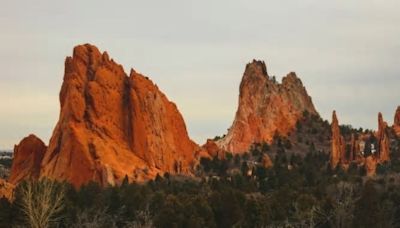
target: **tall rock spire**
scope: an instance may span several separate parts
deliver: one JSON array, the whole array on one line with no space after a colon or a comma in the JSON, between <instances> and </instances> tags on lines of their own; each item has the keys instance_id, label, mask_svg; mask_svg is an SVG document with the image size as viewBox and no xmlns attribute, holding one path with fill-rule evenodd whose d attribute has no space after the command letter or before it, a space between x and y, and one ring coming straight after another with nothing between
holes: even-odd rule
<instances>
[{"instance_id":1,"label":"tall rock spire","mask_svg":"<svg viewBox=\"0 0 400 228\"><path fill-rule=\"evenodd\" d=\"M268 75L266 64L262 61L253 60L253 62L247 64L240 86L239 95L239 103L235 118L226 136L216 143L224 150L235 153L240 153L248 151L251 145L255 143L271 142L275 134L286 135L293 130L298 120L302 118L305 111L313 115L319 115L315 109L311 99L301 81L293 71L282 79L282 83L276 82L275 78Z\"/></svg>"},{"instance_id":2,"label":"tall rock spire","mask_svg":"<svg viewBox=\"0 0 400 228\"><path fill-rule=\"evenodd\" d=\"M379 156L378 158L380 162L385 162L389 160L390 160L389 155L389 146L390 142L389 137L387 131L388 125L383 119L382 113L379 112L378 117L378 127L377 138L378 142Z\"/></svg>"},{"instance_id":3,"label":"tall rock spire","mask_svg":"<svg viewBox=\"0 0 400 228\"><path fill-rule=\"evenodd\" d=\"M344 160L345 144L343 136L340 133L339 123L337 118L336 111L333 111L332 118L331 128L332 136L331 150L330 159L330 165L331 169L335 169L341 160L343 161Z\"/></svg>"}]
</instances>

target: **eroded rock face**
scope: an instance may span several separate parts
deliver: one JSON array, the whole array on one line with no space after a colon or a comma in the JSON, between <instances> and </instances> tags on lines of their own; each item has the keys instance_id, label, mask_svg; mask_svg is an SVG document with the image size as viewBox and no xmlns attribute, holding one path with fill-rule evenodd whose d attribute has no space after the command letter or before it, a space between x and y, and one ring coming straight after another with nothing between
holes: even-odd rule
<instances>
[{"instance_id":1,"label":"eroded rock face","mask_svg":"<svg viewBox=\"0 0 400 228\"><path fill-rule=\"evenodd\" d=\"M255 143L271 142L275 134L286 135L293 130L297 121L303 116L303 112L306 111L313 115L319 115L315 109L310 96L308 96L307 92L300 79L292 72L282 79L282 84L277 83L274 78L268 77L266 66L264 62L255 60L251 63L247 64L240 86L239 104L234 121L226 136L217 142L220 148L226 151L234 153L240 153L248 151L251 145Z\"/></svg>"},{"instance_id":2,"label":"eroded rock face","mask_svg":"<svg viewBox=\"0 0 400 228\"><path fill-rule=\"evenodd\" d=\"M0 179L0 199L4 197L10 200L11 200L13 195L13 191L15 187L14 185L10 183L3 179Z\"/></svg>"},{"instance_id":3,"label":"eroded rock face","mask_svg":"<svg viewBox=\"0 0 400 228\"><path fill-rule=\"evenodd\" d=\"M94 46L86 44L74 47L73 56L66 59L64 80L60 94L60 101L61 109L59 119L42 162L41 176L67 181L77 186L93 181L106 185L120 183L126 175L130 180L142 181L153 177L158 173L190 173L196 152L199 148L194 142L189 139L184 121L175 104L169 101L153 82L146 77L132 70L128 77L122 67L111 59L106 52L102 53Z\"/></svg>"},{"instance_id":4,"label":"eroded rock face","mask_svg":"<svg viewBox=\"0 0 400 228\"><path fill-rule=\"evenodd\" d=\"M376 173L376 169L378 161L377 160L374 156L367 156L365 159L365 164L366 175L370 177L375 175Z\"/></svg>"},{"instance_id":5,"label":"eroded rock face","mask_svg":"<svg viewBox=\"0 0 400 228\"><path fill-rule=\"evenodd\" d=\"M395 114L393 127L395 132L398 137L400 137L400 106L398 106Z\"/></svg>"},{"instance_id":6,"label":"eroded rock face","mask_svg":"<svg viewBox=\"0 0 400 228\"><path fill-rule=\"evenodd\" d=\"M45 144L39 138L32 134L22 140L19 144L14 146L14 156L12 165L11 170L11 174L9 178L9 183L16 184L25 179L37 179L40 174L40 170L41 162L45 153L47 148Z\"/></svg>"},{"instance_id":7,"label":"eroded rock face","mask_svg":"<svg viewBox=\"0 0 400 228\"><path fill-rule=\"evenodd\" d=\"M383 117L381 113L379 113L378 116L378 127L377 136L379 152L378 156L379 162L385 162L390 160L389 154L389 150L390 140L388 134L388 125L383 119Z\"/></svg>"},{"instance_id":8,"label":"eroded rock face","mask_svg":"<svg viewBox=\"0 0 400 228\"><path fill-rule=\"evenodd\" d=\"M204 145L202 146L204 150L208 152L208 154L212 157L217 157L221 159L225 157L225 151L224 151L220 148L219 147L215 142L214 140L208 139Z\"/></svg>"},{"instance_id":9,"label":"eroded rock face","mask_svg":"<svg viewBox=\"0 0 400 228\"><path fill-rule=\"evenodd\" d=\"M332 169L335 169L341 160L344 161L345 144L343 136L340 133L339 123L336 115L336 111L333 111L332 118L331 128L332 134L332 139L330 161L330 165Z\"/></svg>"}]
</instances>

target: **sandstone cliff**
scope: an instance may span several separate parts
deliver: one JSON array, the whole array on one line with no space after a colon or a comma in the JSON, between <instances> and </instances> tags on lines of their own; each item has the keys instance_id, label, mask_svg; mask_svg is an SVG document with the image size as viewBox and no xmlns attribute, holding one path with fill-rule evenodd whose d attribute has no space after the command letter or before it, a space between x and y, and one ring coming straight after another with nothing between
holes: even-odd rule
<instances>
[{"instance_id":1,"label":"sandstone cliff","mask_svg":"<svg viewBox=\"0 0 400 228\"><path fill-rule=\"evenodd\" d=\"M9 182L13 184L17 184L24 179L37 179L40 174L40 165L47 148L45 144L37 137L34 135L30 135L23 139L19 144L14 147L14 157L11 169L11 174L9 178Z\"/></svg>"},{"instance_id":2,"label":"sandstone cliff","mask_svg":"<svg viewBox=\"0 0 400 228\"><path fill-rule=\"evenodd\" d=\"M218 146L224 150L234 153L239 153L246 152L253 143L271 142L275 134L286 135L293 130L297 122L303 115L305 111L313 115L319 115L315 109L311 99L301 81L293 71L282 79L282 83L277 83L274 77L268 76L265 62L253 60L252 63L247 64L240 86L239 103L235 118L226 136L217 142Z\"/></svg>"},{"instance_id":3,"label":"sandstone cliff","mask_svg":"<svg viewBox=\"0 0 400 228\"><path fill-rule=\"evenodd\" d=\"M60 115L47 149L41 162L40 176L60 180L65 180L77 186L81 185L90 181L95 181L103 185L120 183L125 176L132 180L140 181L147 180L165 172L189 174L195 162L196 153L199 149L198 145L189 139L184 121L175 104L169 101L166 97L150 79L132 70L129 76L125 73L123 68L108 56L106 52L102 53L94 46L86 44L74 47L73 56L66 58L64 79L60 94ZM17 159L41 152L31 148L19 148L20 154L16 154ZM13 171L13 183L18 182L23 176L17 165Z\"/></svg>"}]
</instances>

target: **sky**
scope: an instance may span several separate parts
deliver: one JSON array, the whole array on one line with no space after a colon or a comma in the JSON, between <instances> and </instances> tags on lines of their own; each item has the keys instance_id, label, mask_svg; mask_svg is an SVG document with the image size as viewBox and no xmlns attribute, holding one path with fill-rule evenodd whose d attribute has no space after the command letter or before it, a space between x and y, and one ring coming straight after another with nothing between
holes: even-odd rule
<instances>
[{"instance_id":1,"label":"sky","mask_svg":"<svg viewBox=\"0 0 400 228\"><path fill-rule=\"evenodd\" d=\"M58 95L62 83L65 56L71 56L73 47L79 44L90 43L105 51L129 73L130 68L149 76L170 99L176 103L185 120L190 137L201 145L209 138L226 133L232 122L237 108L239 85L246 64L253 59L265 60L270 75L275 75L279 80L290 71L295 71L302 80L322 117L330 121L332 110L336 110L341 124L350 124L356 127L377 129L377 113L381 111L388 123L392 125L395 109L400 103L400 0L342 0L332 1L310 0L226 0L112 1L74 1L38 0L34 1L0 0L0 149L10 149L28 134L33 133L48 142L59 115L59 104Z\"/></svg>"}]
</instances>

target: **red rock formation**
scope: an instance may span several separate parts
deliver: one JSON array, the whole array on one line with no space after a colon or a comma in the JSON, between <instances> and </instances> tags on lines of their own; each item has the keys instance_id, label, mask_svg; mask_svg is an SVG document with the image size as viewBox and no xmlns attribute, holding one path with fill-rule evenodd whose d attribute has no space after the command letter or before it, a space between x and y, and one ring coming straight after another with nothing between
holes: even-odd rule
<instances>
[{"instance_id":1,"label":"red rock formation","mask_svg":"<svg viewBox=\"0 0 400 228\"><path fill-rule=\"evenodd\" d=\"M331 131L332 129L332 139L330 161L330 165L332 169L336 168L340 161L344 161L345 159L344 155L345 149L345 144L343 136L340 133L339 123L336 115L336 111L333 111L332 118Z\"/></svg>"},{"instance_id":2,"label":"red rock formation","mask_svg":"<svg viewBox=\"0 0 400 228\"><path fill-rule=\"evenodd\" d=\"M370 177L375 175L376 173L376 169L378 161L377 160L374 156L369 156L365 158L365 163L364 163L367 176L369 176Z\"/></svg>"},{"instance_id":3,"label":"red rock formation","mask_svg":"<svg viewBox=\"0 0 400 228\"><path fill-rule=\"evenodd\" d=\"M25 179L31 179L29 178L35 179L39 177L40 173L40 165L45 152L47 148L45 144L37 137L32 134L22 140L19 144L14 147L14 156L12 165L11 170L11 174L9 178L9 183L16 184Z\"/></svg>"},{"instance_id":4,"label":"red rock formation","mask_svg":"<svg viewBox=\"0 0 400 228\"><path fill-rule=\"evenodd\" d=\"M400 106L398 106L395 114L393 127L395 132L398 137L400 137Z\"/></svg>"},{"instance_id":5,"label":"red rock formation","mask_svg":"<svg viewBox=\"0 0 400 228\"><path fill-rule=\"evenodd\" d=\"M387 132L388 130L388 124L384 121L381 113L379 113L378 116L378 130L377 135L379 155L378 160L379 158L379 162L385 162L390 160L389 154L389 150L390 140Z\"/></svg>"},{"instance_id":6,"label":"red rock formation","mask_svg":"<svg viewBox=\"0 0 400 228\"><path fill-rule=\"evenodd\" d=\"M273 163L271 159L267 154L263 154L262 160L261 162L264 168L271 168L273 165Z\"/></svg>"},{"instance_id":7,"label":"red rock formation","mask_svg":"<svg viewBox=\"0 0 400 228\"><path fill-rule=\"evenodd\" d=\"M143 181L153 177L158 173L190 173L195 157L195 152L200 149L194 142L189 139L184 121L175 104L169 101L165 95L146 77L132 70L129 77L125 73L122 66L110 59L105 51L102 55L95 46L86 44L74 47L73 56L66 58L64 80L60 94L61 109L59 119L42 162L41 176L62 180L66 180L74 185L79 186L90 181L95 181L103 185L120 183L126 175L131 180Z\"/></svg>"},{"instance_id":8,"label":"red rock formation","mask_svg":"<svg viewBox=\"0 0 400 228\"><path fill-rule=\"evenodd\" d=\"M206 150L211 157L217 157L221 159L225 157L225 153L221 148L217 147L219 146L215 143L216 142L210 139L207 139L207 143L202 146L204 150Z\"/></svg>"},{"instance_id":9,"label":"red rock formation","mask_svg":"<svg viewBox=\"0 0 400 228\"><path fill-rule=\"evenodd\" d=\"M13 195L13 191L15 187L14 185L0 178L0 199L4 197L10 200L11 200Z\"/></svg>"},{"instance_id":10,"label":"red rock formation","mask_svg":"<svg viewBox=\"0 0 400 228\"><path fill-rule=\"evenodd\" d=\"M247 64L240 86L239 104L234 121L226 136L216 143L224 150L235 153L240 153L248 151L251 145L255 143L271 142L275 134L286 135L293 130L298 120L303 117L303 112L306 111L313 115L319 115L315 109L311 99L301 81L293 71L284 77L281 84L277 83L274 78L270 78L267 73L265 62L255 60L251 63Z\"/></svg>"}]
</instances>

